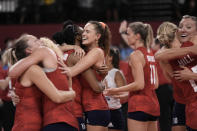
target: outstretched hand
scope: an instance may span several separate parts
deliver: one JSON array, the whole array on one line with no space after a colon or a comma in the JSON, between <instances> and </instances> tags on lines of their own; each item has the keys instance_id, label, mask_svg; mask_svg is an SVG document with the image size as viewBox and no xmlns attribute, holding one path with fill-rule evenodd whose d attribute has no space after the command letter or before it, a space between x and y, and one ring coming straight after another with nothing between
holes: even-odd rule
<instances>
[{"instance_id":1,"label":"outstretched hand","mask_svg":"<svg viewBox=\"0 0 197 131\"><path fill-rule=\"evenodd\" d=\"M117 88L110 88L106 89L103 93L104 93L104 95L108 96L117 95Z\"/></svg>"},{"instance_id":2,"label":"outstretched hand","mask_svg":"<svg viewBox=\"0 0 197 131\"><path fill-rule=\"evenodd\" d=\"M119 33L126 32L127 30L127 21L125 20L121 22L119 29Z\"/></svg>"}]
</instances>

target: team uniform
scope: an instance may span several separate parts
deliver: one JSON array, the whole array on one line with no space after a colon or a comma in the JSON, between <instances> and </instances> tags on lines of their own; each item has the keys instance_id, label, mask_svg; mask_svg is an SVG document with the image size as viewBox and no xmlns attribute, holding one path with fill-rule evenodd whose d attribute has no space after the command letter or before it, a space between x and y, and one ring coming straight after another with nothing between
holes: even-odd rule
<instances>
[{"instance_id":1,"label":"team uniform","mask_svg":"<svg viewBox=\"0 0 197 131\"><path fill-rule=\"evenodd\" d=\"M86 129L85 122L83 118L83 114L82 99L81 100L82 92L82 87L79 81L79 75L72 78L72 87L73 89L76 93L76 95L73 107L74 109L75 117L77 118L79 125L79 130L81 131L85 131ZM64 59L66 65L66 63L67 57L75 51L73 50L69 50L71 51L64 52Z\"/></svg>"},{"instance_id":2,"label":"team uniform","mask_svg":"<svg viewBox=\"0 0 197 131\"><path fill-rule=\"evenodd\" d=\"M42 104L41 102L42 98L42 94L39 90L35 85L29 86L31 87L26 87L22 86L18 80L17 81L15 85L15 93L19 96L20 102L16 105L16 109L15 116L14 125L12 129L12 131L41 131L42 127Z\"/></svg>"},{"instance_id":3,"label":"team uniform","mask_svg":"<svg viewBox=\"0 0 197 131\"><path fill-rule=\"evenodd\" d=\"M108 126L109 129L115 129L122 130L124 127L124 121L122 113L120 99L114 98L110 96L105 96L107 102L109 107L110 111L111 120ZM117 86L115 80L115 76L116 72L120 72L122 73L121 71L115 68L112 68L108 73L104 80L108 81L107 82L108 87L111 88L117 88Z\"/></svg>"},{"instance_id":4,"label":"team uniform","mask_svg":"<svg viewBox=\"0 0 197 131\"><path fill-rule=\"evenodd\" d=\"M10 97L8 97L9 92L9 88L4 89L6 90L1 90L0 88L0 98L3 102L3 105L0 106L0 129L3 128L5 130L11 130L13 126L14 122L15 108L12 102ZM5 79L7 76L7 70L4 70L0 65L0 79Z\"/></svg>"},{"instance_id":5,"label":"team uniform","mask_svg":"<svg viewBox=\"0 0 197 131\"><path fill-rule=\"evenodd\" d=\"M73 102L71 101L69 101L65 103L59 104L55 103L46 96L44 94L43 99L43 127L44 125L43 131L51 131L55 130L62 131L66 130L69 131L77 131L78 127L78 123L74 115L73 108ZM49 72L45 70L47 76L56 87L59 90L63 90L68 91L68 83L66 75L61 74L61 70L57 68L56 70L50 71Z\"/></svg>"},{"instance_id":6,"label":"team uniform","mask_svg":"<svg viewBox=\"0 0 197 131\"><path fill-rule=\"evenodd\" d=\"M83 77L80 77L80 81L82 86L83 86L82 97L82 103L85 114L85 120L86 124L97 126L100 126L107 127L110 121L110 114L109 110L108 105L103 94L104 93L97 93L94 91L93 90L88 83ZM103 76L102 76L99 74L94 70L93 70L96 77L98 81L99 81L103 80Z\"/></svg>"},{"instance_id":7,"label":"team uniform","mask_svg":"<svg viewBox=\"0 0 197 131\"><path fill-rule=\"evenodd\" d=\"M183 99L182 103L186 104L185 110L186 118L186 125L193 129L197 129L197 124L196 126L197 120L197 108L196 110L197 102L197 93L196 95L197 90L197 86L196 84L197 82L193 80L188 80L190 81L182 81L178 83L177 81L177 85L179 85L176 87L175 94L175 101L177 97L179 99L177 100ZM188 67L189 69L195 73L197 73L197 56L192 54L188 54L183 56L182 56L175 58L177 59L171 60L174 62L170 62L173 68L173 70L181 70L179 66L181 65L184 66ZM194 44L190 42L184 42L181 47L186 47L191 46ZM181 94L178 94L179 93Z\"/></svg>"},{"instance_id":8,"label":"team uniform","mask_svg":"<svg viewBox=\"0 0 197 131\"><path fill-rule=\"evenodd\" d=\"M144 54L144 58L146 63L143 69L144 71L144 81L145 79L144 89L142 90L137 91L133 91L129 93L128 106L128 118L140 121L156 121L158 117L160 114L160 109L158 100L155 92L154 85L156 83L155 72L156 74L157 65L155 61L153 53L150 51L149 53L145 47L140 47L136 49L140 51Z\"/></svg>"}]
</instances>

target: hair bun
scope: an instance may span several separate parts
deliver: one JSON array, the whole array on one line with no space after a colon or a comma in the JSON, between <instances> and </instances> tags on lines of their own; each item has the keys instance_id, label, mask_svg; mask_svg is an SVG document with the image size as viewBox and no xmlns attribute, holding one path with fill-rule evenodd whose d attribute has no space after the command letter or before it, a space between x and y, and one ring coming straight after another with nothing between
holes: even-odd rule
<instances>
[{"instance_id":1,"label":"hair bun","mask_svg":"<svg viewBox=\"0 0 197 131\"><path fill-rule=\"evenodd\" d=\"M67 27L69 25L73 25L73 21L71 20L66 20L63 24L63 29Z\"/></svg>"}]
</instances>

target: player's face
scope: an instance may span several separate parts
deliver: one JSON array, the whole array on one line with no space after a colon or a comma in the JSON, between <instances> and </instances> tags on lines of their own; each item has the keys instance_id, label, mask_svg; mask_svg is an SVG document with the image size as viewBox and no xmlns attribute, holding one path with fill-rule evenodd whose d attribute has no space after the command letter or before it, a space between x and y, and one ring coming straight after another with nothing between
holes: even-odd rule
<instances>
[{"instance_id":1,"label":"player's face","mask_svg":"<svg viewBox=\"0 0 197 131\"><path fill-rule=\"evenodd\" d=\"M98 34L95 29L94 25L90 23L89 23L85 25L83 34L82 35L82 44L87 46L88 45L95 43L96 43L97 40L98 42Z\"/></svg>"},{"instance_id":2,"label":"player's face","mask_svg":"<svg viewBox=\"0 0 197 131\"><path fill-rule=\"evenodd\" d=\"M190 18L185 18L181 20L179 24L178 33L177 31L178 37L178 38L180 41L182 43L190 40L191 38L192 37L197 34L197 29L195 21L194 21Z\"/></svg>"},{"instance_id":3,"label":"player's face","mask_svg":"<svg viewBox=\"0 0 197 131\"><path fill-rule=\"evenodd\" d=\"M132 48L134 48L134 46L136 42L137 38L135 33L133 32L131 28L130 29L128 26L127 31L128 45Z\"/></svg>"},{"instance_id":4,"label":"player's face","mask_svg":"<svg viewBox=\"0 0 197 131\"><path fill-rule=\"evenodd\" d=\"M29 35L28 38L28 42L27 43L29 47L27 47L33 51L41 46L41 44L40 40L35 37L36 36Z\"/></svg>"}]
</instances>

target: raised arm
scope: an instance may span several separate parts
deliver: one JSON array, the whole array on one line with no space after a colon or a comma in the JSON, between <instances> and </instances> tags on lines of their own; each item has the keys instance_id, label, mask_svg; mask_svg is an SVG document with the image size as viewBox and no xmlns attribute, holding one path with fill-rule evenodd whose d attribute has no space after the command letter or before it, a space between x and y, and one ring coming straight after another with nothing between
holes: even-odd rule
<instances>
[{"instance_id":1,"label":"raised arm","mask_svg":"<svg viewBox=\"0 0 197 131\"><path fill-rule=\"evenodd\" d=\"M67 91L61 91L56 88L53 84L47 77L46 75L40 67L36 65L34 65L30 67L27 71L29 79L37 86L40 90L54 102L57 103L63 103L74 99L75 95L75 92L73 90Z\"/></svg>"},{"instance_id":2,"label":"raised arm","mask_svg":"<svg viewBox=\"0 0 197 131\"><path fill-rule=\"evenodd\" d=\"M37 64L41 62L46 58L49 57L49 50L47 48L43 47L44 48L39 48L30 55L27 57L22 59L13 65L9 70L9 76L12 77L18 77L27 69L32 65Z\"/></svg>"},{"instance_id":3,"label":"raised arm","mask_svg":"<svg viewBox=\"0 0 197 131\"><path fill-rule=\"evenodd\" d=\"M35 64L37 64L44 59L44 55L42 55L42 54L39 50L39 49L35 51L33 52L35 53L33 53L27 57L20 60L12 66L9 70L9 76L12 77L17 77L19 76L27 69L32 65Z\"/></svg>"},{"instance_id":4,"label":"raised arm","mask_svg":"<svg viewBox=\"0 0 197 131\"><path fill-rule=\"evenodd\" d=\"M127 21L125 20L123 21L122 21L119 28L119 32L122 38L126 44L128 44L127 31Z\"/></svg>"},{"instance_id":5,"label":"raised arm","mask_svg":"<svg viewBox=\"0 0 197 131\"><path fill-rule=\"evenodd\" d=\"M104 89L104 85L102 85L102 83L98 81L94 73L93 74L93 70L89 68L90 69L88 69L85 71L81 73L83 77L88 83L93 90L98 93L102 92ZM72 66L76 64L76 63L81 59L73 54L72 54L70 55L69 56L67 62L68 66Z\"/></svg>"},{"instance_id":6,"label":"raised arm","mask_svg":"<svg viewBox=\"0 0 197 131\"><path fill-rule=\"evenodd\" d=\"M99 48L95 48L91 50L87 53L88 54L81 59L80 60L77 64L70 68L71 69L71 73L72 77L77 75L82 72L86 70L97 63L102 56L103 55L103 51Z\"/></svg>"},{"instance_id":7,"label":"raised arm","mask_svg":"<svg viewBox=\"0 0 197 131\"><path fill-rule=\"evenodd\" d=\"M155 53L155 58L157 61L170 60L189 53L192 51L188 50L189 47L184 47L186 48L176 48L166 49L160 50Z\"/></svg>"},{"instance_id":8,"label":"raised arm","mask_svg":"<svg viewBox=\"0 0 197 131\"><path fill-rule=\"evenodd\" d=\"M69 50L73 50L76 52L74 54L80 57L81 59L85 54L85 52L80 46L76 45L72 45L63 44L63 45L58 47L64 52Z\"/></svg>"}]
</instances>

